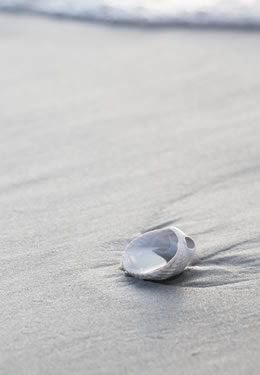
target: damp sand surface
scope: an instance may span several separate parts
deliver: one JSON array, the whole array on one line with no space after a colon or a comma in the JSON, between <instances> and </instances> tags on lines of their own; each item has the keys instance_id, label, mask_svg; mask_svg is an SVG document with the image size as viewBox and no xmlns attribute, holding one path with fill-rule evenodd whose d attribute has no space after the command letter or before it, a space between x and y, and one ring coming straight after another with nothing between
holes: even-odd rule
<instances>
[{"instance_id":1,"label":"damp sand surface","mask_svg":"<svg viewBox=\"0 0 260 375\"><path fill-rule=\"evenodd\" d=\"M260 33L205 30L142 30L37 18L1 15L0 20L0 123L1 137L0 160L0 280L0 331L0 375L71 374L141 374L145 375L195 374L259 374L260 297L260 105ZM119 269L123 248L137 235L150 229L163 228L171 224L179 227L196 241L200 262L176 278L160 283L139 280L126 276Z\"/></svg>"}]
</instances>

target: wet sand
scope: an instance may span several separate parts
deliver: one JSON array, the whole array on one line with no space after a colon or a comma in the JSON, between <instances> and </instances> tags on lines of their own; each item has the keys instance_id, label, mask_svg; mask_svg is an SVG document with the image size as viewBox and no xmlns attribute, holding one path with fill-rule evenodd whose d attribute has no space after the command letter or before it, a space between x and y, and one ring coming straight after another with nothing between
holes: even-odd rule
<instances>
[{"instance_id":1,"label":"wet sand","mask_svg":"<svg viewBox=\"0 0 260 375\"><path fill-rule=\"evenodd\" d=\"M0 121L1 137L0 160L0 258L0 311L0 374L157 374L258 374L260 370L259 268L260 264L260 49L260 33L254 32L171 30L141 30L35 18L1 15L0 20ZM170 224L178 226L196 241L200 262L176 278L160 283L137 280L127 276L118 269L124 246L139 233Z\"/></svg>"}]
</instances>

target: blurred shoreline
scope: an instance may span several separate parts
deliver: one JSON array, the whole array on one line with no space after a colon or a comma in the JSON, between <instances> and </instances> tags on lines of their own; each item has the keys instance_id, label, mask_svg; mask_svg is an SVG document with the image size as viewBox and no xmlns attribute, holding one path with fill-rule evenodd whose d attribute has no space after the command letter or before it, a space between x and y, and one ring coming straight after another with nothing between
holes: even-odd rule
<instances>
[{"instance_id":1,"label":"blurred shoreline","mask_svg":"<svg viewBox=\"0 0 260 375\"><path fill-rule=\"evenodd\" d=\"M260 20L247 19L243 20L216 20L212 19L208 20L202 18L197 20L186 20L181 18L165 19L160 20L160 19L138 18L134 19L130 17L121 19L116 17L101 17L85 14L68 14L56 11L52 12L34 9L25 9L2 7L0 5L0 14L7 15L16 15L38 17L48 18L56 20L74 21L83 23L98 24L107 26L143 29L152 30L175 29L186 30L184 29L195 31L197 30L202 31L223 31L260 32Z\"/></svg>"}]
</instances>

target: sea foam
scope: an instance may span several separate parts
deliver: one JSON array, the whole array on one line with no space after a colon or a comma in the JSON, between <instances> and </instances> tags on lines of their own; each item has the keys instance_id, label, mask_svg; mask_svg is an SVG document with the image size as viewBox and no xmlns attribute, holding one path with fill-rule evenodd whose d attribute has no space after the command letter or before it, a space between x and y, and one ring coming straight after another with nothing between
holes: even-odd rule
<instances>
[{"instance_id":1,"label":"sea foam","mask_svg":"<svg viewBox=\"0 0 260 375\"><path fill-rule=\"evenodd\" d=\"M171 0L84 0L0 0L0 10L4 11L37 13L51 16L68 17L84 20L114 23L143 25L156 26L174 26L179 25L202 26L211 26L260 27L260 0Z\"/></svg>"}]
</instances>

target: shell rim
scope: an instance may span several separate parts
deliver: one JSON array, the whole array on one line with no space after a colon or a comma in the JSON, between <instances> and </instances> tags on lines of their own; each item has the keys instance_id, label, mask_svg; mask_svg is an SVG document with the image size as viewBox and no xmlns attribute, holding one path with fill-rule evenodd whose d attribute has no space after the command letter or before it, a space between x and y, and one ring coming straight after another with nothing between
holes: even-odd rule
<instances>
[{"instance_id":1,"label":"shell rim","mask_svg":"<svg viewBox=\"0 0 260 375\"><path fill-rule=\"evenodd\" d=\"M175 227L166 227L168 228L161 229L157 229L146 232L132 240L128 245L125 250L122 259L122 263L124 271L129 274L133 276L138 278L140 275L147 276L154 272L158 272L160 270L164 271L163 270L169 267L175 259L179 250L178 246L175 254L171 259L171 260L161 267L155 268L152 272L146 271L139 274L139 273L130 272L126 270L124 263L124 258L125 254L130 246L137 240L141 237L145 236L146 234L151 233L161 232L164 230L170 230L176 234L179 242L180 240L179 234L182 233L185 237L189 237L193 242L194 244L194 248L193 248L196 252L196 247L195 242L192 237L187 235L179 229Z\"/></svg>"}]
</instances>

